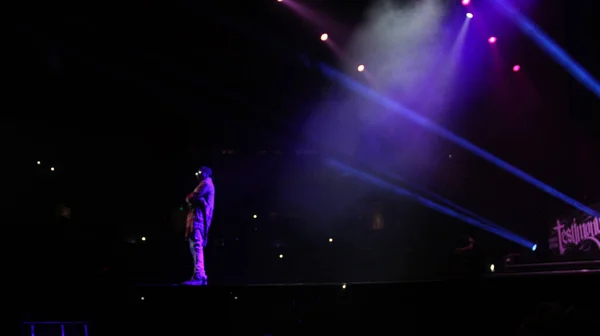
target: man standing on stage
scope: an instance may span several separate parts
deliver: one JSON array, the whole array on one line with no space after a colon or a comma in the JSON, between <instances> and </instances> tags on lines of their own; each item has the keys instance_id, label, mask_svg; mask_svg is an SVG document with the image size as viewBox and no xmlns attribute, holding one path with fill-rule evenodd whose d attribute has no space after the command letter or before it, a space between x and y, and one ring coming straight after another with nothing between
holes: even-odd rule
<instances>
[{"instance_id":1,"label":"man standing on stage","mask_svg":"<svg viewBox=\"0 0 600 336\"><path fill-rule=\"evenodd\" d=\"M190 285L207 285L207 278L204 266L204 248L207 242L208 234L213 214L215 189L212 179L212 172L210 168L202 166L196 175L200 182L193 192L186 197L186 202L188 205L188 211L185 234L190 243L190 247L194 264L194 271L191 279L183 284Z\"/></svg>"}]
</instances>

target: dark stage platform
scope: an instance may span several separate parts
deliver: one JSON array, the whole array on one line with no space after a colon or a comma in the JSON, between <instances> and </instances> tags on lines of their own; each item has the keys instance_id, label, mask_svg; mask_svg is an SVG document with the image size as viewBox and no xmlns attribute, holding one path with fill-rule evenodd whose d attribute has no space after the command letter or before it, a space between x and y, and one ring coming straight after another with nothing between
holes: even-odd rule
<instances>
[{"instance_id":1,"label":"dark stage platform","mask_svg":"<svg viewBox=\"0 0 600 336\"><path fill-rule=\"evenodd\" d=\"M256 335L313 334L317 332L353 332L360 328L367 332L400 332L404 334L421 334L431 332L457 332L463 335L480 334L505 335L515 333L521 324L541 314L543 319L555 313L554 330L586 328L585 319L597 316L597 285L600 280L598 272L581 272L528 274L519 276L491 276L472 280L398 283L281 284L231 287L192 287L169 285L127 285L103 283L62 285L52 288L32 287L27 298L23 303L24 321L86 321L91 335L112 335L123 332L138 334L163 331L173 335L196 330L198 334L233 334Z\"/></svg>"}]
</instances>

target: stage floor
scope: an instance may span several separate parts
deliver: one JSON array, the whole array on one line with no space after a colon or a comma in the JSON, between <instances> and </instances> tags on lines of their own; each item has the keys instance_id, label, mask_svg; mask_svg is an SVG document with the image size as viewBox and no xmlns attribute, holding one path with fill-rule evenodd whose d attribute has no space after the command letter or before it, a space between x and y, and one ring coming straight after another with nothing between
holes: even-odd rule
<instances>
[{"instance_id":1,"label":"stage floor","mask_svg":"<svg viewBox=\"0 0 600 336\"><path fill-rule=\"evenodd\" d=\"M74 283L57 286L32 285L23 302L23 321L91 321L90 327L101 325L107 335L113 335L116 329L128 326L130 333L151 332L158 328L169 332L172 325L193 330L201 320L204 328L219 328L237 326L234 334L245 334L247 328L260 331L256 335L269 334L279 324L296 331L300 325L310 334L326 331L345 333L361 328L375 332L384 332L401 324L404 332L409 328L408 334L434 333L439 326L461 333L465 328L464 321L477 321L480 325L493 326L491 330L478 330L477 334L505 335L513 332L523 318L541 304L548 302L577 307L595 302L600 273L581 270L508 275L504 274L492 275L477 279L415 282L340 283L307 284L299 283L193 287L174 284Z\"/></svg>"}]
</instances>

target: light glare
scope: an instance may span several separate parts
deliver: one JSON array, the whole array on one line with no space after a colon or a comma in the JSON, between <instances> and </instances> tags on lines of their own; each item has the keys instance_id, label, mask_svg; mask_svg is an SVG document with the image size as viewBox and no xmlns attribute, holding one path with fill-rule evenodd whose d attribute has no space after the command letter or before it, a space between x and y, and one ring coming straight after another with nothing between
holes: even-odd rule
<instances>
[{"instance_id":1,"label":"light glare","mask_svg":"<svg viewBox=\"0 0 600 336\"><path fill-rule=\"evenodd\" d=\"M489 38L488 41L491 45L492 44L496 43L497 39L497 38L493 36Z\"/></svg>"},{"instance_id":2,"label":"light glare","mask_svg":"<svg viewBox=\"0 0 600 336\"><path fill-rule=\"evenodd\" d=\"M359 72L363 72L365 70L365 66L361 64L361 65L358 66L357 69Z\"/></svg>"},{"instance_id":3,"label":"light glare","mask_svg":"<svg viewBox=\"0 0 600 336\"><path fill-rule=\"evenodd\" d=\"M473 18L473 14L472 13L468 13L467 12L466 17L470 19Z\"/></svg>"},{"instance_id":4,"label":"light glare","mask_svg":"<svg viewBox=\"0 0 600 336\"><path fill-rule=\"evenodd\" d=\"M323 33L320 38L322 42L323 41L327 41L328 39L328 34L324 33Z\"/></svg>"}]
</instances>

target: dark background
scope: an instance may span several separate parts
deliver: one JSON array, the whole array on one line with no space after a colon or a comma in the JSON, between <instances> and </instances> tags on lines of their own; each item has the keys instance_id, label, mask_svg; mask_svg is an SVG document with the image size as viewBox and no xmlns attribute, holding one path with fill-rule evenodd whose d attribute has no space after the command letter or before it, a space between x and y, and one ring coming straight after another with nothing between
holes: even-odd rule
<instances>
[{"instance_id":1,"label":"dark background","mask_svg":"<svg viewBox=\"0 0 600 336\"><path fill-rule=\"evenodd\" d=\"M55 3L16 11L9 22L10 35L5 44L5 106L2 126L8 198L7 237L15 237L19 275L30 277L123 277L137 281L177 281L187 276L186 248L182 236L182 199L194 186L193 172L201 163L214 167L217 203L207 262L218 281L232 283L294 281L392 280L441 276L455 236L468 232L484 242L490 259L521 248L476 231L414 203L361 184L325 168L319 163L325 154L301 136L308 109L336 86L306 64L312 60L336 64L336 59L315 37L318 31L272 1L200 3L178 1L167 4L148 2L98 6ZM507 104L499 104L498 87L514 84L486 74L483 93L459 106L464 117L447 123L447 127L584 204L600 200L599 126L599 100L519 32L515 34L504 55L507 62L519 61L538 94L535 98L518 94ZM546 241L549 221L571 208L466 152L444 143L437 148L444 159L429 188L535 242ZM596 24L591 2L552 1L536 4L531 17L594 76L600 79L599 52L591 42ZM351 26L358 22L365 2L311 1L310 5ZM58 214L60 204L71 208L70 220ZM385 225L375 224L376 213L385 218ZM350 195L359 189L361 197L353 201ZM517 28L506 23L506 31Z\"/></svg>"}]
</instances>

